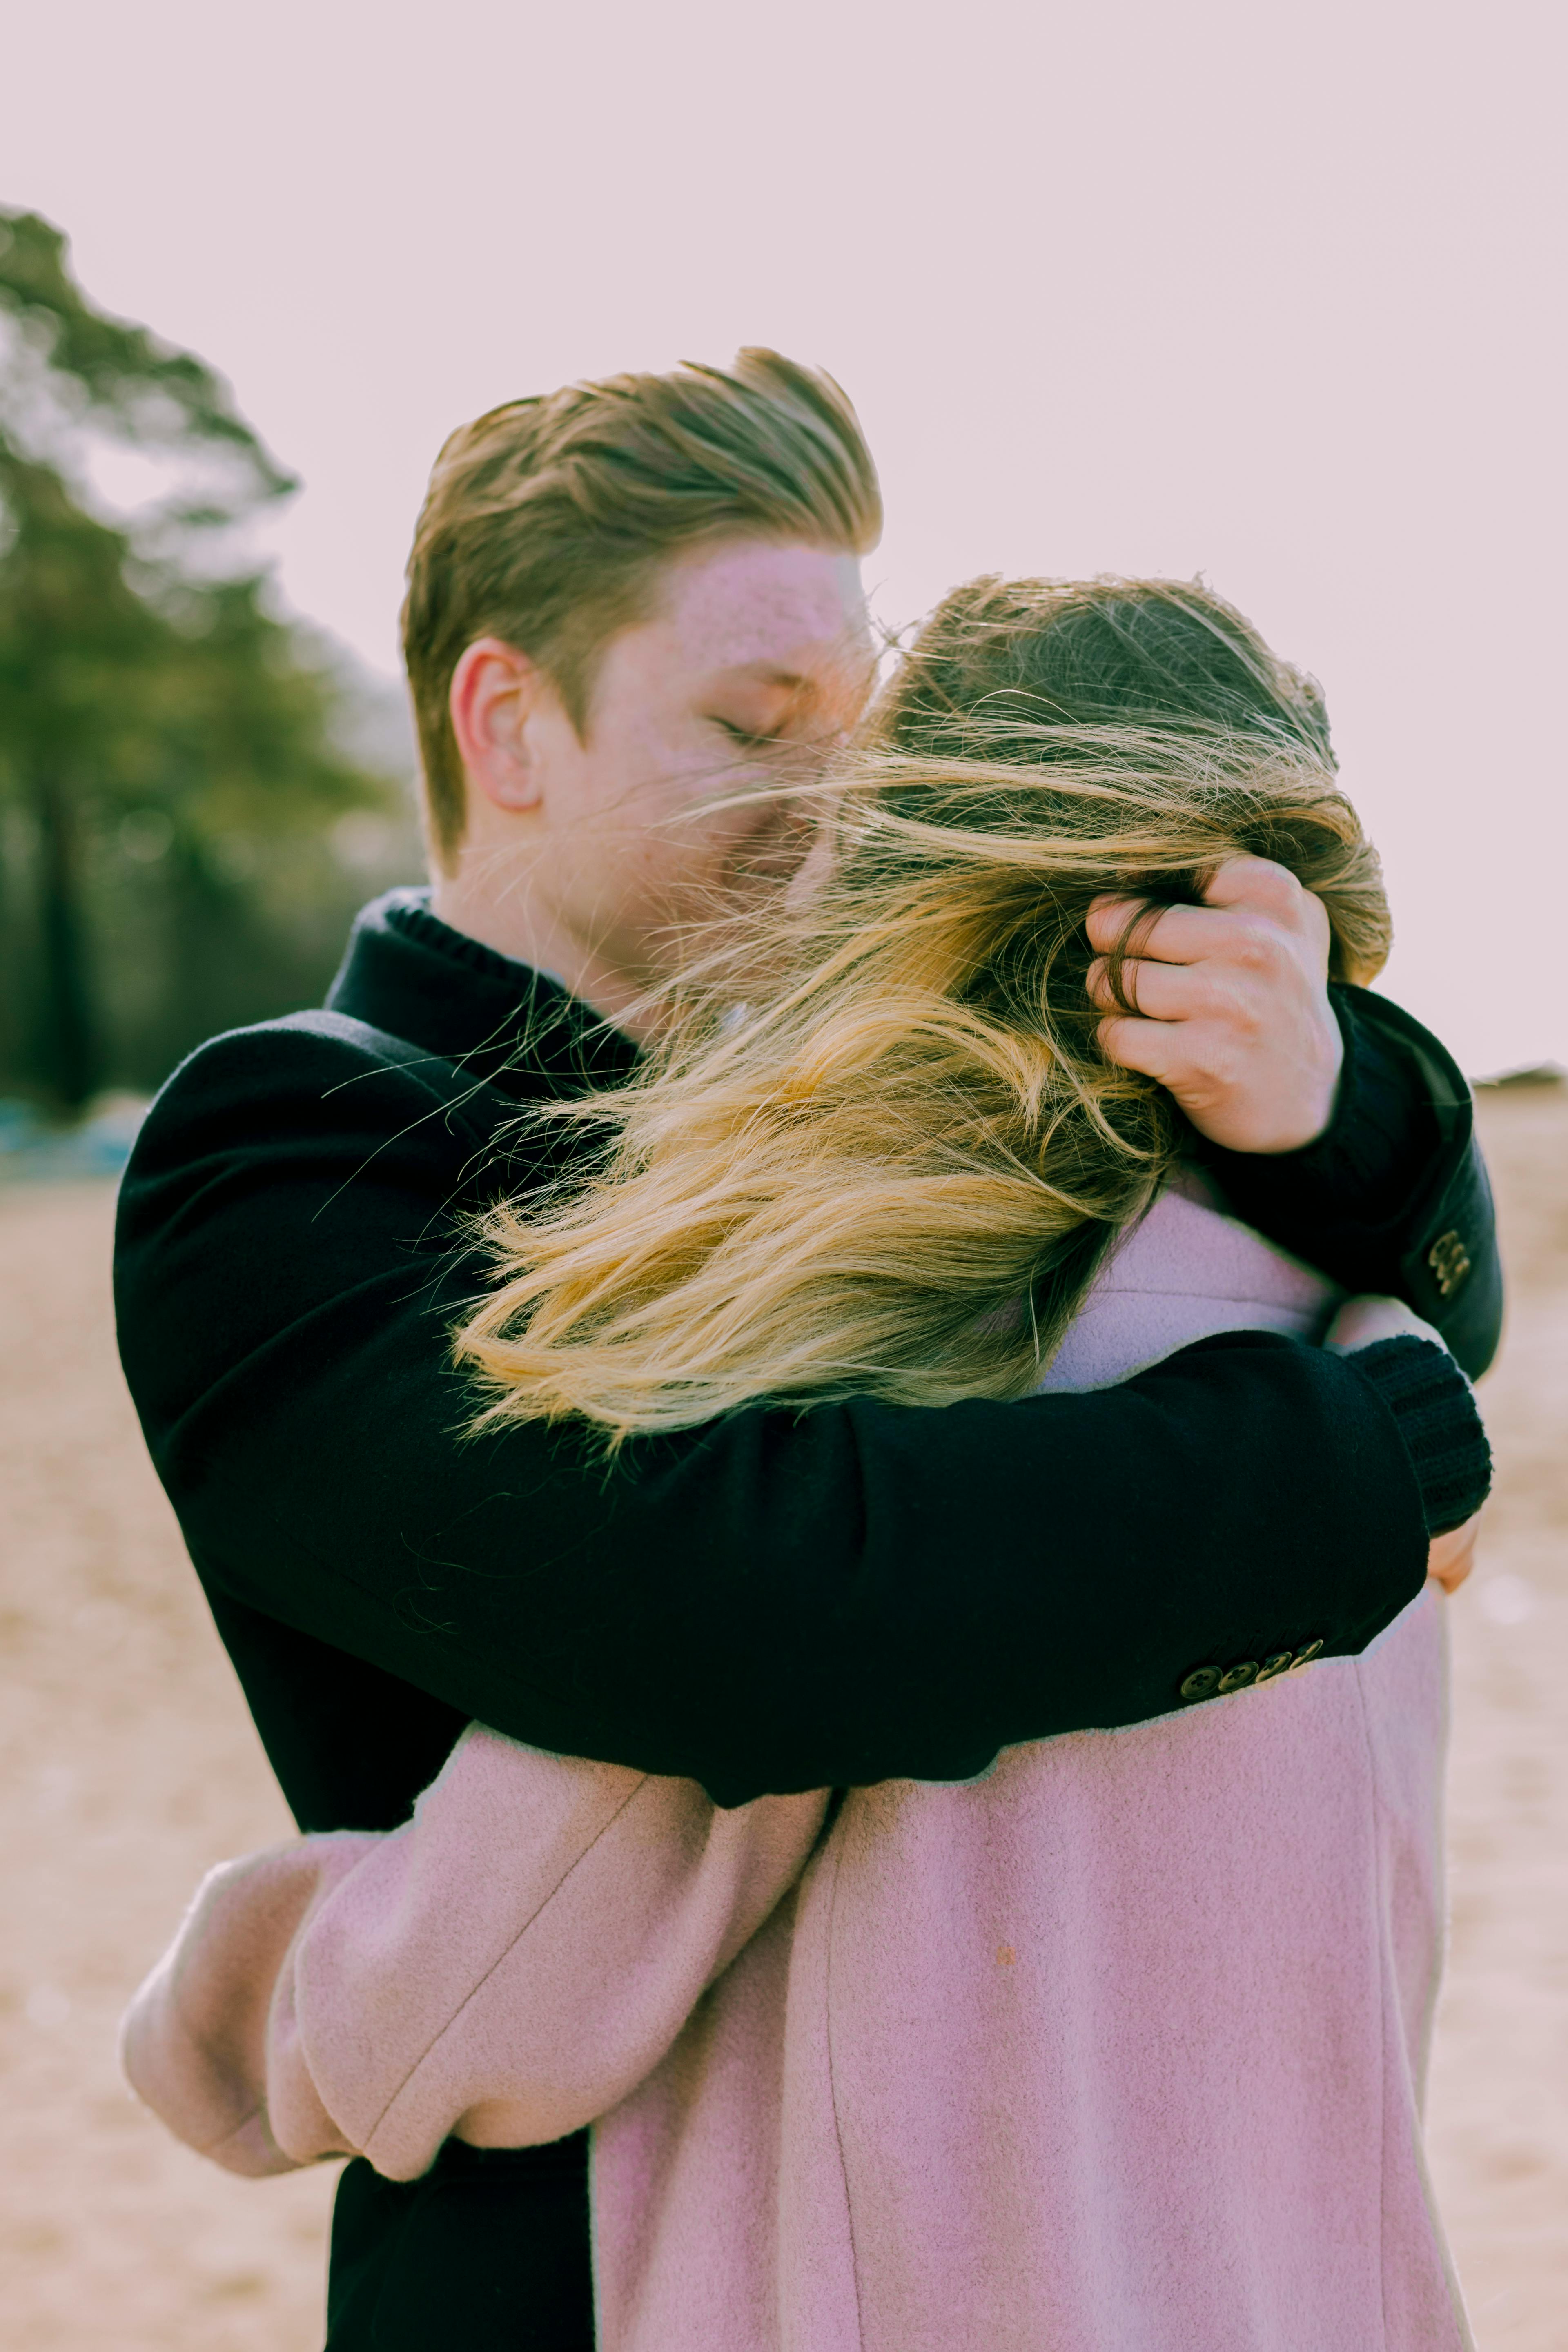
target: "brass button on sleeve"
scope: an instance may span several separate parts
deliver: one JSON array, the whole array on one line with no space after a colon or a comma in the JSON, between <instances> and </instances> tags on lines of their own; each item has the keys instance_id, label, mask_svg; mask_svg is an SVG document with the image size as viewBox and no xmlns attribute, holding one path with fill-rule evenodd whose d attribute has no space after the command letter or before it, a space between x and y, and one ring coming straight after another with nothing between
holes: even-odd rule
<instances>
[{"instance_id":1,"label":"brass button on sleeve","mask_svg":"<svg viewBox=\"0 0 1568 2352\"><path fill-rule=\"evenodd\" d=\"M1321 1639L1304 1646L1296 1655L1289 1671L1301 1669L1315 1660L1325 1647Z\"/></svg>"},{"instance_id":2,"label":"brass button on sleeve","mask_svg":"<svg viewBox=\"0 0 1568 2352\"><path fill-rule=\"evenodd\" d=\"M1236 1664L1221 1676L1218 1685L1219 1693L1225 1694L1246 1687L1255 1680L1258 1672L1258 1661L1248 1661Z\"/></svg>"},{"instance_id":3,"label":"brass button on sleeve","mask_svg":"<svg viewBox=\"0 0 1568 2352\"><path fill-rule=\"evenodd\" d=\"M1471 1264L1465 1243L1457 1230L1451 1229L1437 1238L1427 1251L1427 1263L1435 1276L1440 1296L1446 1299L1458 1289L1471 1271Z\"/></svg>"},{"instance_id":4,"label":"brass button on sleeve","mask_svg":"<svg viewBox=\"0 0 1568 2352\"><path fill-rule=\"evenodd\" d=\"M1272 1654L1264 1661L1258 1673L1257 1681L1260 1683L1272 1679L1287 1670L1291 1665L1293 1654L1287 1650Z\"/></svg>"},{"instance_id":5,"label":"brass button on sleeve","mask_svg":"<svg viewBox=\"0 0 1568 2352\"><path fill-rule=\"evenodd\" d=\"M1220 1670L1213 1666L1205 1666L1194 1670L1184 1679L1179 1687L1179 1695L1183 1700L1190 1702L1205 1698L1214 1693L1220 1682Z\"/></svg>"}]
</instances>

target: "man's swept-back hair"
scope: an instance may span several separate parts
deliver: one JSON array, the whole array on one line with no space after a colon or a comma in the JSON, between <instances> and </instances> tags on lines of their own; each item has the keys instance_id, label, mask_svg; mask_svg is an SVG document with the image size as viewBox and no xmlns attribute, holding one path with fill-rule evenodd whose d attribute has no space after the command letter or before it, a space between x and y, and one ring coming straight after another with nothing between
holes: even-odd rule
<instances>
[{"instance_id":1,"label":"man's swept-back hair","mask_svg":"<svg viewBox=\"0 0 1568 2352\"><path fill-rule=\"evenodd\" d=\"M977 581L948 596L822 794L821 877L748 918L744 961L689 989L643 1076L618 1092L552 1114L602 1124L604 1155L574 1195L495 1213L487 1227L500 1283L458 1336L458 1352L489 1395L489 1417L587 1419L610 1440L690 1424L753 1400L801 1404L857 1394L921 1405L1024 1394L1037 1384L1110 1242L1142 1213L1178 1162L1187 1130L1168 1093L1106 1056L1087 989L1090 901L1108 891L1163 903L1195 901L1221 860L1243 853L1277 860L1321 898L1330 919L1332 976L1364 982L1387 957L1390 923L1376 858L1336 780L1321 697L1310 681L1274 656L1241 615L1199 584L1104 579L1082 583ZM1116 989L1141 917L1110 960Z\"/></svg>"},{"instance_id":2,"label":"man's swept-back hair","mask_svg":"<svg viewBox=\"0 0 1568 2352\"><path fill-rule=\"evenodd\" d=\"M438 455L415 535L403 613L403 646L417 727L433 848L448 866L464 831L464 782L447 703L460 654L477 638L493 635L523 652L549 675L579 732L584 731L598 657L611 635L647 615L659 567L700 542L752 535L863 553L878 541L882 508L875 468L850 401L830 376L765 349L744 349L728 369L687 363L667 373L626 373L503 404L452 434Z\"/></svg>"}]
</instances>

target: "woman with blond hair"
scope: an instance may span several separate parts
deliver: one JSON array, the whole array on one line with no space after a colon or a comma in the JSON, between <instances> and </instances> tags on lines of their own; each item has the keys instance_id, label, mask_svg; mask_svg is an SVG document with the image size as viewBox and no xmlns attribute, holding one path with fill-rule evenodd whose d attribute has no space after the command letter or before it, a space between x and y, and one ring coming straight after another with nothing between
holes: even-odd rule
<instances>
[{"instance_id":1,"label":"woman with blond hair","mask_svg":"<svg viewBox=\"0 0 1568 2352\"><path fill-rule=\"evenodd\" d=\"M131 2080L183 2136L237 2170L264 2171L351 2148L399 2179L420 2174L450 2132L489 2147L549 2140L593 2119L598 2330L606 2352L1427 2352L1468 2343L1419 2153L1420 2081L1439 1959L1443 1602L1430 1586L1363 1657L1317 1660L1313 1639L1242 1661L1195 1661L1167 1718L1011 1748L979 1782L791 1792L721 1812L693 1784L538 1753L475 1727L403 1831L312 1838L216 1872L126 2024ZM1162 971L1138 954L1141 910L1194 903L1228 860L1263 861L1252 880L1317 899L1330 972L1348 986L1380 969L1390 931L1375 857L1337 782L1321 696L1221 600L1190 584L977 582L942 606L821 798L817 845L786 904L714 951L669 1010L663 1043L632 1087L550 1116L601 1125L598 1165L572 1192L491 1221L498 1281L458 1338L490 1416L587 1422L613 1452L762 1398L801 1409L846 1393L963 1412L966 1400L1108 1387L1208 1335L1246 1330L1394 1347L1398 1410L1436 1526L1466 1521L1485 1492L1485 1442L1424 1455L1424 1386L1447 1370L1404 1308L1353 1303L1225 1213L1193 1134L1158 1086L1108 1059L1087 1001L1157 1012ZM1107 893L1128 904L1120 945L1097 961L1084 927ZM1157 1375L1142 1386L1152 1439L1162 1412Z\"/></svg>"}]
</instances>

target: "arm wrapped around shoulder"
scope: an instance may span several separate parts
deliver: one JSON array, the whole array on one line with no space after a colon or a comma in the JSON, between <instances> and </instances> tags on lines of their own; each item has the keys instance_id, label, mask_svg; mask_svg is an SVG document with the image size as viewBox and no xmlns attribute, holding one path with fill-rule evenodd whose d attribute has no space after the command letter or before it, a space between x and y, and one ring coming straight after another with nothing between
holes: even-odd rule
<instances>
[{"instance_id":1,"label":"arm wrapped around shoulder","mask_svg":"<svg viewBox=\"0 0 1568 2352\"><path fill-rule=\"evenodd\" d=\"M122 2032L122 2060L132 2088L178 2136L233 2170L261 2174L342 2152L363 2153L389 2179L417 2178L449 2135L483 2146L519 2146L557 2139L615 2105L659 2062L702 1992L755 1932L796 1877L822 1829L827 1791L771 1799L721 1812L695 1784L542 1753L472 1726L405 1828L384 1835L319 1836L221 1868L206 1880L174 1948L136 1997Z\"/></svg>"}]
</instances>

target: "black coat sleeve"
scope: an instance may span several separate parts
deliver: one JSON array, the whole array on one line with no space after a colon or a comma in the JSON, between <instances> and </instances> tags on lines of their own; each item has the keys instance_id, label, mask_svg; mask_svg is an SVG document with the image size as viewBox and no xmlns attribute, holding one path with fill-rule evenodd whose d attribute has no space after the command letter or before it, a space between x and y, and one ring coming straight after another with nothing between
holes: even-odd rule
<instances>
[{"instance_id":1,"label":"black coat sleeve","mask_svg":"<svg viewBox=\"0 0 1568 2352\"><path fill-rule=\"evenodd\" d=\"M216 1040L178 1072L148 1118L122 1189L116 1277L122 1360L153 1453L215 1607L289 1626L429 1696L433 1754L458 1716L479 1717L537 1746L700 1779L721 1803L814 1785L973 1774L1006 1742L1166 1713L1187 1671L1322 1642L1330 1653L1360 1649L1420 1588L1426 1553L1421 1496L1394 1415L1346 1361L1262 1333L1210 1339L1112 1391L920 1411L859 1402L795 1414L756 1408L674 1440L636 1445L611 1472L581 1436L524 1424L465 1437L473 1401L449 1365L447 1333L479 1273L453 1244L452 1212L519 1178L454 1072L330 1013Z\"/></svg>"},{"instance_id":2,"label":"black coat sleeve","mask_svg":"<svg viewBox=\"0 0 1568 2352\"><path fill-rule=\"evenodd\" d=\"M1493 1361L1500 1334L1503 1293L1493 1206L1485 1165L1473 1131L1473 1102L1467 1082L1441 1043L1399 1006L1365 990L1345 986L1331 990L1347 1048L1335 1118L1325 1136L1305 1151L1270 1157L1210 1150L1205 1155L1238 1215L1355 1291L1401 1297L1440 1332L1461 1368L1474 1380Z\"/></svg>"}]
</instances>

